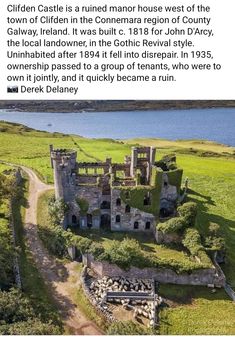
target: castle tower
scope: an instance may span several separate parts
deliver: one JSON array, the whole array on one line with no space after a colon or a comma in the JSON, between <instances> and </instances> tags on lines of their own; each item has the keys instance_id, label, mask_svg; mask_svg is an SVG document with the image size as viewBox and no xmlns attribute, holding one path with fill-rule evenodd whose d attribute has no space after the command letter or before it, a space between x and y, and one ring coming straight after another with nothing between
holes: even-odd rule
<instances>
[{"instance_id":1,"label":"castle tower","mask_svg":"<svg viewBox=\"0 0 235 337\"><path fill-rule=\"evenodd\" d=\"M54 177L55 193L56 199L62 199L67 202L73 199L75 191L75 180L76 158L77 154L76 151L69 151L61 149L54 149L50 145L50 152L52 165L54 172Z\"/></svg>"},{"instance_id":2,"label":"castle tower","mask_svg":"<svg viewBox=\"0 0 235 337\"><path fill-rule=\"evenodd\" d=\"M156 148L154 147L150 147L150 164L153 165L155 164L156 152Z\"/></svg>"},{"instance_id":3,"label":"castle tower","mask_svg":"<svg viewBox=\"0 0 235 337\"><path fill-rule=\"evenodd\" d=\"M131 158L130 173L131 177L134 177L135 175L135 171L137 167L138 153L138 148L134 147L132 147L131 150Z\"/></svg>"},{"instance_id":4,"label":"castle tower","mask_svg":"<svg viewBox=\"0 0 235 337\"><path fill-rule=\"evenodd\" d=\"M133 178L134 177L137 169L141 170L141 176L144 183L149 183L150 181L152 166L155 163L156 149L155 147L132 147L130 170L130 173Z\"/></svg>"}]
</instances>

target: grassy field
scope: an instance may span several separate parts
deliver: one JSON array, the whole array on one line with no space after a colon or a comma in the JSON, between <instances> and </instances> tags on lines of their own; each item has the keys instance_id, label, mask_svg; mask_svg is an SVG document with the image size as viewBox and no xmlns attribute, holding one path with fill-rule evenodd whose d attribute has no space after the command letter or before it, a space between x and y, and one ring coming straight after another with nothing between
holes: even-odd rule
<instances>
[{"instance_id":1,"label":"grassy field","mask_svg":"<svg viewBox=\"0 0 235 337\"><path fill-rule=\"evenodd\" d=\"M178 165L184 169L184 176L189 178L190 193L189 198L197 202L199 209L197 221L197 227L202 235L206 235L210 221L218 223L223 231L226 239L227 261L223 269L230 284L235 288L235 171L234 148L223 146L209 142L192 141L188 142L170 142L150 139L132 140L125 143L113 141L109 139L98 140L81 138L76 136L65 136L58 134L49 134L44 132L30 131L19 126L12 127L6 123L0 123L0 129L5 128L5 132L0 132L0 159L22 164L32 167L44 178L52 183L52 171L50 167L49 152L49 144L54 144L55 147L78 149L78 159L90 161L102 160L107 156L113 157L113 161L122 162L124 155L129 154L132 144L154 145L158 146L157 153L158 160L164 154L171 152L176 152ZM212 295L209 289L204 288L197 292L191 292L185 295L186 287L179 287L177 291L180 295L176 302L176 306L164 309L161 315L162 320L161 333L174 334L235 334L235 306L228 298L222 290ZM175 292L171 284L162 290L170 296ZM185 303L181 302L185 296L189 299Z\"/></svg>"},{"instance_id":2,"label":"grassy field","mask_svg":"<svg viewBox=\"0 0 235 337\"><path fill-rule=\"evenodd\" d=\"M81 137L75 136L64 135L56 133L51 133L36 131L20 125L7 123L8 122L0 122L0 140L1 144L0 151L0 159L11 162L27 166L33 168L40 176L43 180L52 183L53 181L53 173L50 165L49 150L49 145L53 144L55 148L63 148L74 149L78 151L78 155L79 161L91 161L104 160L107 156L111 156L116 161L123 161L124 156L130 152L130 146L109 139L99 140L89 140Z\"/></svg>"},{"instance_id":3,"label":"grassy field","mask_svg":"<svg viewBox=\"0 0 235 337\"><path fill-rule=\"evenodd\" d=\"M177 285L160 285L160 295L167 299L171 306L162 310L160 314L160 334L183 335L188 335L192 334L199 335L208 335L206 334L222 335L227 334L234 335L235 331L235 322L234 303L226 297L223 290L216 289L216 293L212 293L208 288L204 287L181 286Z\"/></svg>"}]
</instances>

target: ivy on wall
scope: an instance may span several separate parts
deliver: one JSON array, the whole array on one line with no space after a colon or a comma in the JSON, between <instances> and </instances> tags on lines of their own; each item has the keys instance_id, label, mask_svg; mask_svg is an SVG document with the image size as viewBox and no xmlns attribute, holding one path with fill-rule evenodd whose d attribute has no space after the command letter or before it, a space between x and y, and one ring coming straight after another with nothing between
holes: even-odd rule
<instances>
[{"instance_id":1,"label":"ivy on wall","mask_svg":"<svg viewBox=\"0 0 235 337\"><path fill-rule=\"evenodd\" d=\"M76 201L80 209L80 214L82 215L86 215L88 211L89 207L89 204L87 200L83 198L77 198Z\"/></svg>"},{"instance_id":2,"label":"ivy on wall","mask_svg":"<svg viewBox=\"0 0 235 337\"><path fill-rule=\"evenodd\" d=\"M158 169L154 168L152 173L151 186L147 186L141 185L134 187L127 187L129 186L121 187L114 187L122 190L120 196L122 201L132 207L137 208L142 211L148 213L158 216L160 209L160 198L162 182L162 176L163 172ZM149 194L150 200L150 205L144 205L144 198ZM129 192L127 197L127 191Z\"/></svg>"},{"instance_id":3,"label":"ivy on wall","mask_svg":"<svg viewBox=\"0 0 235 337\"><path fill-rule=\"evenodd\" d=\"M169 184L172 185L176 186L177 188L177 192L180 193L181 183L182 181L183 169L177 169L173 170L170 171L165 172L163 172L167 174L169 180Z\"/></svg>"}]
</instances>

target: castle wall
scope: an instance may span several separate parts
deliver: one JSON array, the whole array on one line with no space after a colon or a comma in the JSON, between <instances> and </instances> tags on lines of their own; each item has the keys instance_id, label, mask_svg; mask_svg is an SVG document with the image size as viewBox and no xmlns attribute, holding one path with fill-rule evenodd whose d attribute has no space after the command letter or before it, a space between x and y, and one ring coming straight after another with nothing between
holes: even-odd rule
<instances>
[{"instance_id":1,"label":"castle wall","mask_svg":"<svg viewBox=\"0 0 235 337\"><path fill-rule=\"evenodd\" d=\"M106 162L100 163L76 163L76 152L68 150L54 150L50 147L52 163L54 170L55 191L56 199L61 198L72 206L67 217L67 224L77 224L81 215L94 218L93 228L99 228L99 224L102 218L102 225L106 225L109 221L108 216L111 215L111 229L119 231L150 231L155 232L155 224L161 208L169 208L174 210L175 202L178 197L178 192L177 188L180 186L182 175L182 170L175 170L171 172L164 173L154 166L156 149L151 147L133 147L131 157L127 157L124 164L111 163L111 159L106 159ZM89 205L88 214L80 214L79 208L75 204L76 198L86 199ZM114 177L116 172L123 169L126 180L121 180L113 181L113 190L110 184L110 175L104 174L113 171ZM121 189L114 188L115 183L119 186L128 188L131 196L130 200L126 199L123 193L121 198ZM140 183L147 185L136 186L136 179L129 180L129 175L136 177L136 170L139 170L140 179ZM111 202L111 209L105 210L100 208L103 201ZM85 218L81 220L85 228L90 220ZM121 200L121 204L117 205L116 201L119 197ZM148 203L143 203L148 198L152 201ZM168 183L164 184L164 176ZM177 186L171 182L177 182ZM129 205L129 211L125 206ZM107 215L102 217L103 213ZM98 216L97 210L100 211Z\"/></svg>"},{"instance_id":2,"label":"castle wall","mask_svg":"<svg viewBox=\"0 0 235 337\"><path fill-rule=\"evenodd\" d=\"M101 189L97 186L93 186L85 185L86 186L78 185L80 186L76 186L76 190L75 192L76 198L80 198L85 199L87 200L89 204L89 208L88 213L90 213L94 210L100 208L100 207L102 200L102 193Z\"/></svg>"},{"instance_id":3,"label":"castle wall","mask_svg":"<svg viewBox=\"0 0 235 337\"><path fill-rule=\"evenodd\" d=\"M182 236L176 233L164 233L160 231L156 230L155 235L156 241L158 244L167 243L181 243L182 241Z\"/></svg>"},{"instance_id":4,"label":"castle wall","mask_svg":"<svg viewBox=\"0 0 235 337\"><path fill-rule=\"evenodd\" d=\"M161 283L166 283L186 285L201 285L206 286L209 284L213 284L220 287L224 286L225 282L225 278L224 274L218 273L217 268L199 269L194 271L190 273L186 273L178 274L171 269L155 268L147 268L139 269L141 268L132 267L126 271L122 269L116 265L103 262L95 261L94 257L90 254L86 254L83 258L83 262L86 266L90 268L100 277L108 276L109 277L116 277L135 278L150 279L152 278Z\"/></svg>"},{"instance_id":5,"label":"castle wall","mask_svg":"<svg viewBox=\"0 0 235 337\"><path fill-rule=\"evenodd\" d=\"M130 212L126 213L126 208L127 204L126 204L121 200L121 204L117 206L117 199L121 199L120 195L121 195L121 190L117 189L112 189L111 196L111 229L115 231L137 231L135 232L144 231L148 232L150 231L154 231L155 223L155 218L152 214L141 211L136 208L130 207ZM116 215L120 215L120 222L116 221ZM150 227L146 230L146 222L150 222ZM138 228L134 228L136 222L138 222Z\"/></svg>"}]
</instances>

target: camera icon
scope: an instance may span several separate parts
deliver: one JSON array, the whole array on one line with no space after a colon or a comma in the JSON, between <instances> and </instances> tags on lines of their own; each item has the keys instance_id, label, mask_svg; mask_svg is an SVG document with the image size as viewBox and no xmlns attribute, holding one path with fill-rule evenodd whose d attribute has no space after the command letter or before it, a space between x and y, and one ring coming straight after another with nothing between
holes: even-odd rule
<instances>
[{"instance_id":1,"label":"camera icon","mask_svg":"<svg viewBox=\"0 0 235 337\"><path fill-rule=\"evenodd\" d=\"M7 93L18 93L18 86L8 86L7 89Z\"/></svg>"}]
</instances>

